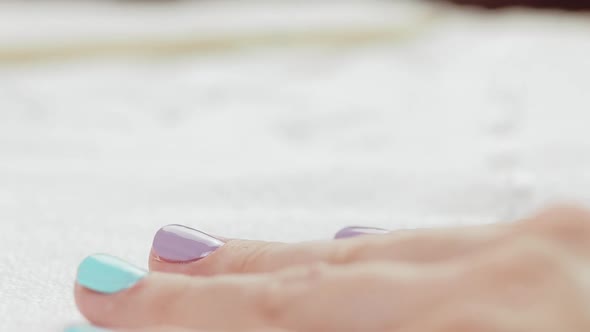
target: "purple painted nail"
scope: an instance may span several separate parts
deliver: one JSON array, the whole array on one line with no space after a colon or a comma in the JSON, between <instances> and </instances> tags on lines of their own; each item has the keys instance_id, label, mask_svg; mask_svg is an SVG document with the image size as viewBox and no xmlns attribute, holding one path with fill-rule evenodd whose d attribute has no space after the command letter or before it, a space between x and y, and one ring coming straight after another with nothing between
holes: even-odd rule
<instances>
[{"instance_id":1,"label":"purple painted nail","mask_svg":"<svg viewBox=\"0 0 590 332\"><path fill-rule=\"evenodd\" d=\"M390 232L384 229L379 228L367 227L355 226L347 227L337 232L334 238L337 239L347 238L359 236L364 235L370 235L385 234Z\"/></svg>"},{"instance_id":2,"label":"purple painted nail","mask_svg":"<svg viewBox=\"0 0 590 332\"><path fill-rule=\"evenodd\" d=\"M156 234L153 241L153 250L160 260L172 262L189 262L201 259L209 255L224 244L222 241L200 231L181 225L168 225L161 228Z\"/></svg>"}]
</instances>

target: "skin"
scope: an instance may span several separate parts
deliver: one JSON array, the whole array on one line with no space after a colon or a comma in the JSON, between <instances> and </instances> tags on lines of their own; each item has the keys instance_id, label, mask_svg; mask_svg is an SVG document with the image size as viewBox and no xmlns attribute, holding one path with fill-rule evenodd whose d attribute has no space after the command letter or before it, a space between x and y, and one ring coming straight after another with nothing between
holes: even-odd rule
<instances>
[{"instance_id":1,"label":"skin","mask_svg":"<svg viewBox=\"0 0 590 332\"><path fill-rule=\"evenodd\" d=\"M370 332L521 332L590 331L590 212L581 208L565 206L550 209L515 223L451 229L437 229L395 232L385 235L363 236L344 240L289 244L232 240L205 259L187 264L165 263L150 255L150 274L131 289L112 295L98 294L78 285L75 289L76 302L82 314L92 323L118 331L157 332L209 331L214 332L327 332L331 331Z\"/></svg>"}]
</instances>

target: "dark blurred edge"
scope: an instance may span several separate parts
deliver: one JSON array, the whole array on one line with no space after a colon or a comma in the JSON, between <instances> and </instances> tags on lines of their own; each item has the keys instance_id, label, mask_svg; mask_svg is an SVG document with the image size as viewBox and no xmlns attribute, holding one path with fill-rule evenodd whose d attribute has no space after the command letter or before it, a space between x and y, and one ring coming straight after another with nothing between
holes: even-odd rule
<instances>
[{"instance_id":1,"label":"dark blurred edge","mask_svg":"<svg viewBox=\"0 0 590 332\"><path fill-rule=\"evenodd\" d=\"M525 7L542 8L564 9L571 10L590 10L590 0L432 0L437 1L449 2L460 5L467 5L478 6L493 9L517 6ZM171 2L182 1L180 0L120 0L118 1L131 2Z\"/></svg>"},{"instance_id":2,"label":"dark blurred edge","mask_svg":"<svg viewBox=\"0 0 590 332\"><path fill-rule=\"evenodd\" d=\"M539 8L548 8L574 10L590 10L590 0L516 0L443 0L441 1L451 2L460 5L470 5L479 6L491 9L504 8L514 6L519 6Z\"/></svg>"}]
</instances>

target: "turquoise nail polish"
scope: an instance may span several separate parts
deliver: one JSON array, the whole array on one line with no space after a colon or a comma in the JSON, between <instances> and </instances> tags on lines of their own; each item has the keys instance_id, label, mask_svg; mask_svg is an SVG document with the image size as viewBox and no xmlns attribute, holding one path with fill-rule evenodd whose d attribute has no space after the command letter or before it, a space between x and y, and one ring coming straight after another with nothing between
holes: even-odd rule
<instances>
[{"instance_id":1,"label":"turquoise nail polish","mask_svg":"<svg viewBox=\"0 0 590 332\"><path fill-rule=\"evenodd\" d=\"M92 326L90 325L80 325L76 326L72 326L65 329L64 332L108 332L109 330Z\"/></svg>"},{"instance_id":2,"label":"turquoise nail polish","mask_svg":"<svg viewBox=\"0 0 590 332\"><path fill-rule=\"evenodd\" d=\"M120 259L106 254L94 254L84 259L79 266L77 276L77 282L82 286L97 292L109 294L115 293L130 288L143 278L147 272Z\"/></svg>"}]
</instances>

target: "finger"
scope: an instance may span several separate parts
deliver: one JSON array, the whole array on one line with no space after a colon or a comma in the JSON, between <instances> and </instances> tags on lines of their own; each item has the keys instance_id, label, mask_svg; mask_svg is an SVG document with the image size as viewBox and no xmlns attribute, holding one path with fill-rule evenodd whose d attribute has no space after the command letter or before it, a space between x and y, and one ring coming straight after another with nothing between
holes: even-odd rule
<instances>
[{"instance_id":1,"label":"finger","mask_svg":"<svg viewBox=\"0 0 590 332\"><path fill-rule=\"evenodd\" d=\"M390 261L422 263L440 261L471 253L480 249L501 243L512 233L508 226L494 225L445 229L436 229L393 232L385 235L356 237L344 240L319 241L293 244L240 240L229 240L223 242L201 232L184 226L170 225L161 229L155 236L149 261L150 269L155 271L195 275L212 275L230 273L250 273L271 272L294 266L322 262L337 265L371 261Z\"/></svg>"},{"instance_id":2,"label":"finger","mask_svg":"<svg viewBox=\"0 0 590 332\"><path fill-rule=\"evenodd\" d=\"M184 328L173 326L159 326L157 327L153 327L133 329L129 329L105 330L100 330L96 332L160 332L232 332L225 330L214 330L192 329ZM253 330L240 330L240 332L290 332L286 330L270 329L255 329ZM93 331L74 331L77 332L95 332Z\"/></svg>"},{"instance_id":3,"label":"finger","mask_svg":"<svg viewBox=\"0 0 590 332\"><path fill-rule=\"evenodd\" d=\"M226 331L215 330L217 331L207 330L198 330L179 327L171 326L161 326L151 327L132 329L122 329L110 330L103 328L90 325L74 325L76 326L71 326L65 329L64 332L224 332ZM248 331L244 330L240 332L289 332L285 330L269 329L257 329Z\"/></svg>"},{"instance_id":4,"label":"finger","mask_svg":"<svg viewBox=\"0 0 590 332\"><path fill-rule=\"evenodd\" d=\"M198 329L215 329L232 331L247 329L282 328L298 331L390 331L400 322L418 316L432 298L441 301L450 295L449 279L453 269L409 265L399 265L380 263L338 266L317 265L295 268L269 274L227 275L212 277L193 277L171 274L152 273L137 277L136 268L131 268L109 256L99 255L89 257L80 265L76 290L76 301L81 312L90 322L101 326L125 328L137 328L168 324ZM128 273L120 269L129 269L131 277L120 277ZM130 285L129 279L136 279L135 283Z\"/></svg>"},{"instance_id":5,"label":"finger","mask_svg":"<svg viewBox=\"0 0 590 332\"><path fill-rule=\"evenodd\" d=\"M107 332L161 332L223 332L221 331L215 331L199 330L170 326L160 326L158 327L151 327L136 329L119 329L108 331L107 329Z\"/></svg>"},{"instance_id":6,"label":"finger","mask_svg":"<svg viewBox=\"0 0 590 332\"><path fill-rule=\"evenodd\" d=\"M215 330L191 329L172 326L160 326L158 327L153 327L133 329L101 330L95 332L231 332L226 330ZM290 332L282 329L265 329L241 330L238 332ZM94 332L93 330L88 331L85 330L81 331L73 331L76 332Z\"/></svg>"},{"instance_id":7,"label":"finger","mask_svg":"<svg viewBox=\"0 0 590 332\"><path fill-rule=\"evenodd\" d=\"M76 326L71 326L65 329L64 332L213 332L215 331L202 331L204 330L196 331L198 330L169 326L151 327L136 329L119 329L113 330L95 326L89 325L74 325ZM221 331L216 331L217 332Z\"/></svg>"},{"instance_id":8,"label":"finger","mask_svg":"<svg viewBox=\"0 0 590 332\"><path fill-rule=\"evenodd\" d=\"M157 332L232 332L225 330L215 330L191 329L172 326L160 326L158 327L151 327L145 328L133 329L107 330L100 330L95 332ZM241 330L238 332L291 332L283 329L265 329ZM93 332L95 331L74 331L77 332Z\"/></svg>"}]
</instances>

